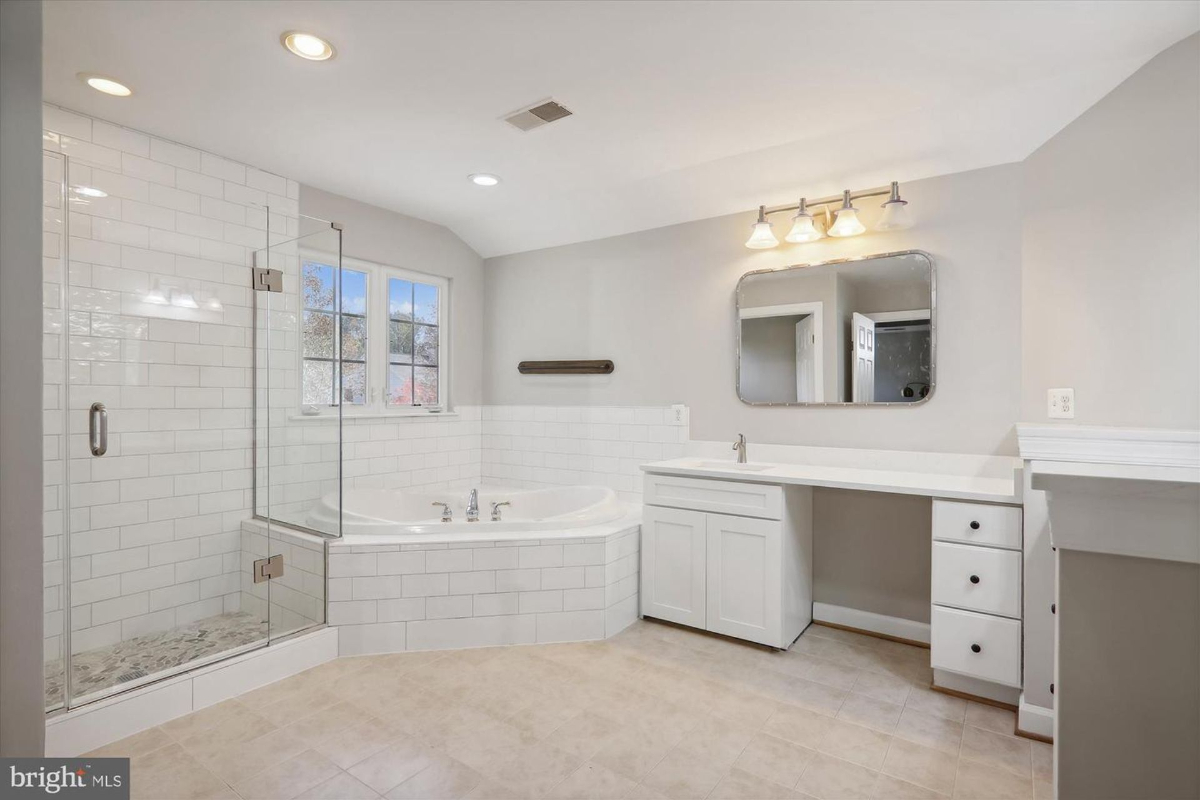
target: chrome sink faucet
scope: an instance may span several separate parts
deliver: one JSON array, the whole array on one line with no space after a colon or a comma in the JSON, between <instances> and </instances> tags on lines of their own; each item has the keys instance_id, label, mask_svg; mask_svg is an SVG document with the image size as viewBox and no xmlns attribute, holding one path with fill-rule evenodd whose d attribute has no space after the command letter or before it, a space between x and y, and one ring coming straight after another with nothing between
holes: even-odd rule
<instances>
[{"instance_id":1,"label":"chrome sink faucet","mask_svg":"<svg viewBox=\"0 0 1200 800\"><path fill-rule=\"evenodd\" d=\"M466 516L467 522L477 522L479 519L478 494L477 489L473 488L470 492L466 512Z\"/></svg>"},{"instance_id":2,"label":"chrome sink faucet","mask_svg":"<svg viewBox=\"0 0 1200 800\"><path fill-rule=\"evenodd\" d=\"M737 441L733 445L732 449L738 452L737 463L742 464L747 463L747 443L744 434L739 433Z\"/></svg>"}]
</instances>

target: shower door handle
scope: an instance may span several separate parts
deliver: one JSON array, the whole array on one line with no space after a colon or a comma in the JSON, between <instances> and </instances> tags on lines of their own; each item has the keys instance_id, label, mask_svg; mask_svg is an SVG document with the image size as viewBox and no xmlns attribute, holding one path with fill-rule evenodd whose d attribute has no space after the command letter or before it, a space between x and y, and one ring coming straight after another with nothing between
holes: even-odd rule
<instances>
[{"instance_id":1,"label":"shower door handle","mask_svg":"<svg viewBox=\"0 0 1200 800\"><path fill-rule=\"evenodd\" d=\"M106 406L102 403L96 402L91 405L89 413L89 442L90 450L93 456L103 456L107 452L108 440L108 422Z\"/></svg>"}]
</instances>

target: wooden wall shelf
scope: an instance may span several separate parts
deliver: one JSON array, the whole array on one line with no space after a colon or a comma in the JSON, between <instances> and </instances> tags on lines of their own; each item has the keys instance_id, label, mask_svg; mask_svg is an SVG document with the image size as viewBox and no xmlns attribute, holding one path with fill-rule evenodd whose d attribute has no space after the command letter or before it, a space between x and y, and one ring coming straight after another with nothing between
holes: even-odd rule
<instances>
[{"instance_id":1,"label":"wooden wall shelf","mask_svg":"<svg viewBox=\"0 0 1200 800\"><path fill-rule=\"evenodd\" d=\"M561 360L557 361L523 361L518 364L518 370L521 374L536 375L572 375L595 374L611 374L614 370L614 363L610 360Z\"/></svg>"}]
</instances>

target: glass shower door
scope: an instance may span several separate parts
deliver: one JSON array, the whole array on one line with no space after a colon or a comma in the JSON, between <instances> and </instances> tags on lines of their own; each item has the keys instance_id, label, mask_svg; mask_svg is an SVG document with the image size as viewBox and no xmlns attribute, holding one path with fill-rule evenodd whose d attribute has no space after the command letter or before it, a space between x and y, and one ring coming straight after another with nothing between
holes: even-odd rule
<instances>
[{"instance_id":1,"label":"glass shower door","mask_svg":"<svg viewBox=\"0 0 1200 800\"><path fill-rule=\"evenodd\" d=\"M242 550L254 561L257 579L246 590L267 615L273 640L325 622L325 539L340 534L341 402L348 322L339 312L342 294L341 230L329 223L301 216L298 230L287 236L286 220L272 218L272 244L255 253L255 363L256 381L254 418L255 462L254 508L264 532L248 537ZM271 575L263 581L262 568Z\"/></svg>"},{"instance_id":2,"label":"glass shower door","mask_svg":"<svg viewBox=\"0 0 1200 800\"><path fill-rule=\"evenodd\" d=\"M252 369L248 250L225 249L207 259L184 255L151 226L171 224L173 214L124 197L135 183L83 161L48 152L46 159L46 464L53 490L47 492L47 705L73 707L268 643L268 619L243 607L241 521L250 518ZM137 207L146 225L126 223L128 209Z\"/></svg>"}]
</instances>

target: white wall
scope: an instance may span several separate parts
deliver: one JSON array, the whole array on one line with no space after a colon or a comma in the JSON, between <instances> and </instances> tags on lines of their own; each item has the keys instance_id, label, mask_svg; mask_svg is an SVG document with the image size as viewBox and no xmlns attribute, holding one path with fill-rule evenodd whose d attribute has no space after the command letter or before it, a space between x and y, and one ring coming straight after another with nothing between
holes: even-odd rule
<instances>
[{"instance_id":1,"label":"white wall","mask_svg":"<svg viewBox=\"0 0 1200 800\"><path fill-rule=\"evenodd\" d=\"M43 711L41 536L41 310L38 300L41 289L41 142L41 2L0 2L0 409L3 415L0 424L0 755L7 757L42 757L44 741Z\"/></svg>"},{"instance_id":2,"label":"white wall","mask_svg":"<svg viewBox=\"0 0 1200 800\"><path fill-rule=\"evenodd\" d=\"M1077 424L1196 429L1200 424L1200 233L1200 33L1162 52L1030 156L1023 166L1025 200L1022 283L1023 365L1022 420L1046 420L1047 388L1074 387Z\"/></svg>"},{"instance_id":3,"label":"white wall","mask_svg":"<svg viewBox=\"0 0 1200 800\"><path fill-rule=\"evenodd\" d=\"M1020 410L1020 175L1015 164L915 182L903 187L920 224L912 230L754 252L743 247L754 214L733 215L585 243L489 259L485 271L484 397L489 404L615 405L690 405L693 439L732 440L738 431L759 442L1014 455L1013 425ZM750 270L905 249L928 250L936 260L938 313L937 389L931 401L917 408L813 409L747 407L737 399L734 383L735 318L733 292L739 277ZM610 376L520 376L515 367L521 359L612 358L617 368ZM864 219L879 210L864 203ZM780 219L775 232L782 237L787 220Z\"/></svg>"}]
</instances>

